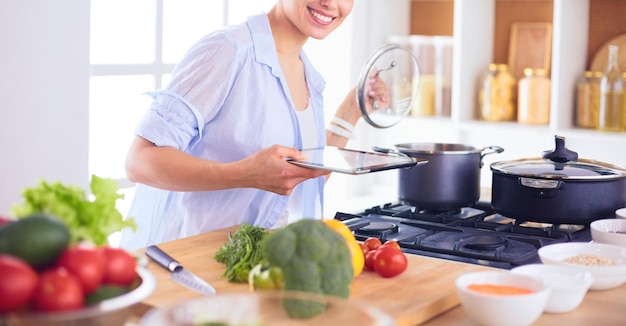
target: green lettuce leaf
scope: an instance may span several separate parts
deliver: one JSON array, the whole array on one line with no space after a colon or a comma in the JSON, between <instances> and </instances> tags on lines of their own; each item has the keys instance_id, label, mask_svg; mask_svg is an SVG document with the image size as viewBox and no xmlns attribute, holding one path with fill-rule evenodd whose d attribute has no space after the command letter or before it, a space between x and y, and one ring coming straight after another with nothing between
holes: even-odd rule
<instances>
[{"instance_id":1,"label":"green lettuce leaf","mask_svg":"<svg viewBox=\"0 0 626 326\"><path fill-rule=\"evenodd\" d=\"M125 198L123 194L117 194L118 184L113 180L92 175L90 187L91 195L87 195L83 189L75 185L64 185L60 182L49 183L41 179L37 187L27 188L22 191L24 204L16 204L11 207L11 215L20 218L36 213L44 213L56 216L62 220L70 230L72 244L83 240L98 245L107 244L109 235L126 227L137 228L132 218L124 219L120 212L116 209L116 200Z\"/></svg>"}]
</instances>

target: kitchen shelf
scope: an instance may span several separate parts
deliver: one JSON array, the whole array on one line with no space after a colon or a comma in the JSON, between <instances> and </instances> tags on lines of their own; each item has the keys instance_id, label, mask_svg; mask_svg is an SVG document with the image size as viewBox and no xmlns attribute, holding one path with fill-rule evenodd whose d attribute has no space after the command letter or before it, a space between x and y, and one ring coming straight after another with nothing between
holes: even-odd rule
<instances>
[{"instance_id":1,"label":"kitchen shelf","mask_svg":"<svg viewBox=\"0 0 626 326\"><path fill-rule=\"evenodd\" d=\"M421 12L438 7L441 11L433 16L449 15L448 6L452 4L454 49L452 87L452 111L448 122L455 127L457 141L479 145L488 144L496 139L507 145L505 156L521 157L525 154L547 149L553 145L555 133L568 138L568 146L579 153L582 158L592 158L626 167L626 151L614 149L626 147L626 133L614 133L576 128L573 124L575 101L575 85L584 70L588 69L591 55L605 42L612 37L626 31L621 13L626 9L626 1L612 0L446 0L412 0L410 13ZM506 62L510 24L515 21L535 22L547 21L552 23L551 93L550 124L538 126L513 122L486 122L477 119L477 94L479 79L489 63ZM410 34L428 34L437 29L433 28L423 33L419 24L411 22ZM428 118L412 117L417 120L428 121ZM428 122L421 125L427 129ZM519 8L528 8L525 13ZM446 30L444 25L440 30Z\"/></svg>"}]
</instances>

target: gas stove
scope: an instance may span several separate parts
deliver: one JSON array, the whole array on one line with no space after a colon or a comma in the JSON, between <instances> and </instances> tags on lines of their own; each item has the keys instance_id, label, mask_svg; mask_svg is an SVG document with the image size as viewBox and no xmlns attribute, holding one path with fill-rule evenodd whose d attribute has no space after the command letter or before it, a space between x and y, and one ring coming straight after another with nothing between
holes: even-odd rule
<instances>
[{"instance_id":1,"label":"gas stove","mask_svg":"<svg viewBox=\"0 0 626 326\"><path fill-rule=\"evenodd\" d=\"M452 210L423 210L413 206L401 203L390 203L372 207L358 213L347 213L337 212L335 218L347 225L353 232L358 241L363 241L370 237L377 237L383 242L390 240L396 240L405 253L445 259L505 269L527 264L540 262L537 251L541 247L552 243L569 242L590 242L591 238L589 227L584 225L549 224L521 221L495 213L489 202L479 202L475 205Z\"/></svg>"}]
</instances>

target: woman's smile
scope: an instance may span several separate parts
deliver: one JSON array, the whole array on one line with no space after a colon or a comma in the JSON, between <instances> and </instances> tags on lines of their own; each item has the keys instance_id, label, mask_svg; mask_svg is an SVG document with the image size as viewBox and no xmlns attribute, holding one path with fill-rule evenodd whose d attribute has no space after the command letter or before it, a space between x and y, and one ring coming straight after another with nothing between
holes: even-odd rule
<instances>
[{"instance_id":1,"label":"woman's smile","mask_svg":"<svg viewBox=\"0 0 626 326\"><path fill-rule=\"evenodd\" d=\"M312 16L322 23L327 23L325 24L332 22L332 20L336 17L329 16L310 8L308 8L308 9Z\"/></svg>"}]
</instances>

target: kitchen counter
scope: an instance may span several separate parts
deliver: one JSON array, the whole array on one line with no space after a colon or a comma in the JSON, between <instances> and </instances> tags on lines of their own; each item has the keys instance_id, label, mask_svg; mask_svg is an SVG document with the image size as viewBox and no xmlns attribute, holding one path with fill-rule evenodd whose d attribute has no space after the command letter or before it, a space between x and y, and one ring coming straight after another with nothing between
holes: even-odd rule
<instances>
[{"instance_id":1,"label":"kitchen counter","mask_svg":"<svg viewBox=\"0 0 626 326\"><path fill-rule=\"evenodd\" d=\"M352 282L350 300L359 300L375 306L392 316L399 325L415 325L419 324L432 325L472 325L461 308L454 287L454 280L458 275L468 272L489 269L481 266L407 254L409 265L407 271L396 277L388 279L383 278L374 273L365 271ZM222 275L226 266L213 260L213 255L227 240L228 231L234 232L237 227L233 227L160 244L159 247L179 261L185 268L193 272L213 285L218 293L249 292L248 284L229 283ZM626 316L626 284L614 289L603 291L590 291L577 309L569 313L559 314L543 314L535 325L546 325L563 324L574 325L621 324ZM169 280L169 272L154 262L149 262L148 269L157 277L157 289L136 311L140 314L153 307L159 307L189 299L203 296ZM143 249L136 252L143 253Z\"/></svg>"}]
</instances>

